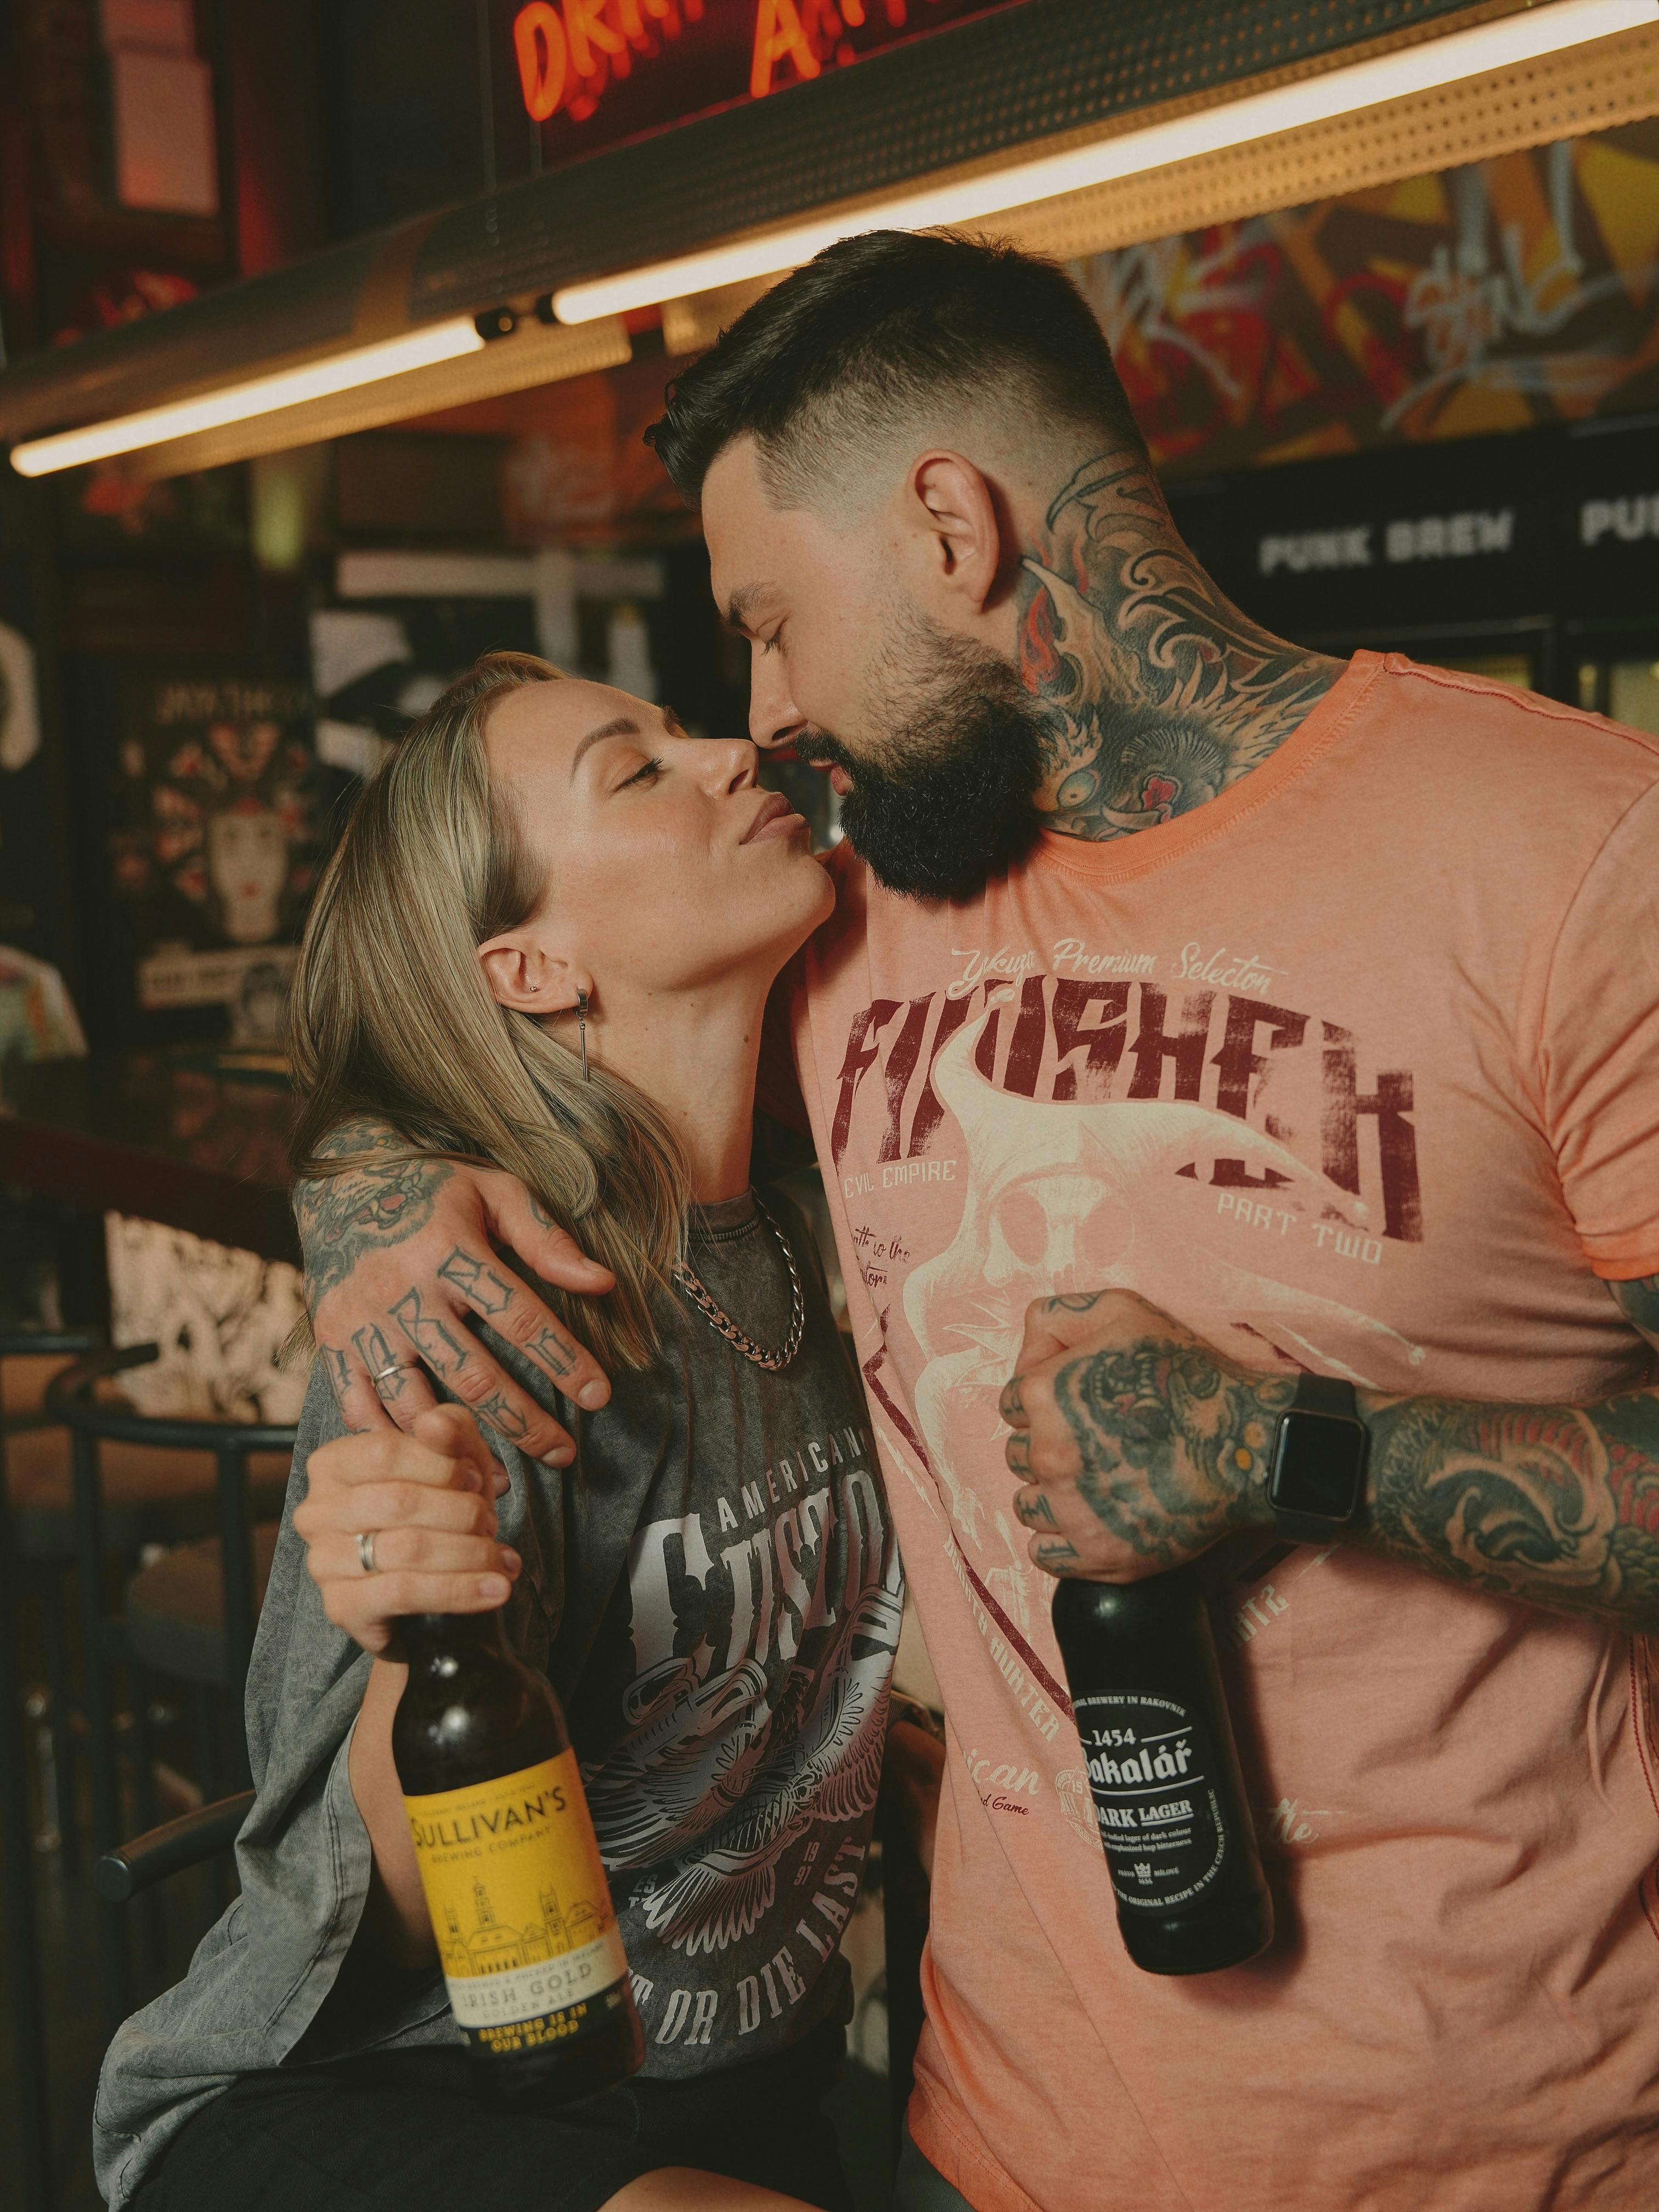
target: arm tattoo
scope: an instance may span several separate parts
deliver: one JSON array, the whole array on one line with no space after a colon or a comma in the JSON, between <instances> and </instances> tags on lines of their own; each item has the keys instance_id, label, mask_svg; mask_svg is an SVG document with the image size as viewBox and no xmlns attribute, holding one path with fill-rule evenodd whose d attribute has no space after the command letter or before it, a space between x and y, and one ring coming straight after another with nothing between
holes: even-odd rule
<instances>
[{"instance_id":1,"label":"arm tattoo","mask_svg":"<svg viewBox=\"0 0 1659 2212\"><path fill-rule=\"evenodd\" d=\"M1659 1628L1659 1392L1650 1389L1577 1408L1421 1399L1397 1401L1372 1413L1371 1467L1364 1534L1376 1547L1486 1591L1649 1634Z\"/></svg>"},{"instance_id":2,"label":"arm tattoo","mask_svg":"<svg viewBox=\"0 0 1659 2212\"><path fill-rule=\"evenodd\" d=\"M469 1354L469 1346L461 1341L441 1317L426 1313L419 1288L411 1288L389 1310L426 1366L440 1376L449 1376L464 1364Z\"/></svg>"},{"instance_id":3,"label":"arm tattoo","mask_svg":"<svg viewBox=\"0 0 1659 2212\"><path fill-rule=\"evenodd\" d=\"M453 1284L478 1313L490 1317L504 1311L514 1297L514 1287L484 1262L473 1259L457 1247L437 1269L439 1277Z\"/></svg>"},{"instance_id":4,"label":"arm tattoo","mask_svg":"<svg viewBox=\"0 0 1659 2212\"><path fill-rule=\"evenodd\" d=\"M1147 1339L1132 1346L1080 1357L1057 1370L1053 1392L1080 1455L1078 1492L1104 1527L1134 1553L1162 1567L1172 1567L1214 1540L1222 1528L1254 1521L1278 1414L1291 1400L1294 1378L1243 1376L1219 1364L1208 1347Z\"/></svg>"},{"instance_id":5,"label":"arm tattoo","mask_svg":"<svg viewBox=\"0 0 1659 2212\"><path fill-rule=\"evenodd\" d=\"M437 1191L453 1172L451 1162L409 1157L406 1143L386 1123L358 1120L333 1131L325 1148L325 1155L349 1163L337 1172L302 1180L295 1185L294 1201L305 1262L308 1293L313 1303L347 1277L366 1251L395 1244L420 1228L428 1218Z\"/></svg>"},{"instance_id":6,"label":"arm tattoo","mask_svg":"<svg viewBox=\"0 0 1659 2212\"><path fill-rule=\"evenodd\" d=\"M1140 458L1113 451L1084 464L1049 507L1041 544L1024 558L1019 657L1022 678L1043 712L1043 781L1037 800L1055 830L1093 841L1112 839L1178 816L1212 798L1276 749L1340 674L1340 663L1286 644L1248 619L1227 600L1179 539L1151 470Z\"/></svg>"}]
</instances>

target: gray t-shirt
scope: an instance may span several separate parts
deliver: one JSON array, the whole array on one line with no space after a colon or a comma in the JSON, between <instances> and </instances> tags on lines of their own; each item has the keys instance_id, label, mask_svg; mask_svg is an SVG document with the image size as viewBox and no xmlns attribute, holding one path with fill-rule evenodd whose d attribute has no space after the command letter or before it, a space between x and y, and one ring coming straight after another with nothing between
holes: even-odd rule
<instances>
[{"instance_id":1,"label":"gray t-shirt","mask_svg":"<svg viewBox=\"0 0 1659 2212\"><path fill-rule=\"evenodd\" d=\"M884 1738L886 1697L902 1610L902 1583L860 1393L833 1322L817 1250L793 1207L770 1193L766 1202L791 1241L806 1304L803 1345L787 1370L773 1375L744 1357L681 1295L664 1302L663 1356L647 1373L617 1372L610 1406L574 1418L577 1464L560 1474L493 1439L512 1483L499 1523L525 1563L506 1616L511 1643L558 1691L578 1753L646 2031L646 2075L682 2078L766 2055L797 2040L847 2002L848 1972L836 1950L867 1848ZM242 1894L202 1942L185 1979L125 2023L106 2056L94 2122L97 2177L112 2208L125 2203L185 2119L241 2072L344 2053L459 2040L439 1974L396 1975L355 1942L373 1858L347 1776L346 1749L368 1672L368 1658L325 1618L292 1525L309 1453L342 1427L321 1369L313 1373L248 1684L247 1725L258 1799L237 1845ZM787 1267L751 1196L695 1215L690 1264L726 1312L760 1345L782 1344L791 1315ZM490 1337L491 1349L544 1397L548 1387L514 1349Z\"/></svg>"}]
</instances>

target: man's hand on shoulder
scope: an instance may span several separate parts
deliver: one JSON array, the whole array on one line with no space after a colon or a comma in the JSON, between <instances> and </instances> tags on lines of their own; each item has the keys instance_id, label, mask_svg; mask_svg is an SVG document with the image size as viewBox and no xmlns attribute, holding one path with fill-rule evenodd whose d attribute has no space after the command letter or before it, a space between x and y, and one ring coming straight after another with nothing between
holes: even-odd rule
<instances>
[{"instance_id":1,"label":"man's hand on shoulder","mask_svg":"<svg viewBox=\"0 0 1659 2212\"><path fill-rule=\"evenodd\" d=\"M610 1385L591 1355L497 1256L497 1246L516 1252L540 1279L587 1296L612 1288L611 1272L587 1258L514 1176L440 1158L410 1158L404 1140L383 1123L364 1121L344 1125L329 1139L327 1156L352 1161L342 1172L297 1183L295 1196L313 1330L348 1426L359 1431L391 1422L404 1429L437 1402L430 1376L526 1455L562 1466L574 1455L569 1434L491 1358L468 1323L475 1316L522 1349L562 1394L590 1411L607 1401Z\"/></svg>"},{"instance_id":2,"label":"man's hand on shoulder","mask_svg":"<svg viewBox=\"0 0 1659 2212\"><path fill-rule=\"evenodd\" d=\"M1268 1462L1279 1415L1291 1401L1295 1378L1251 1372L1230 1361L1173 1318L1129 1292L1114 1290L1041 1299L1030 1307L1016 1375L1002 1393L1001 1411L1012 1431L1006 1447L1009 1467L1021 1480L1014 1511L1032 1534L1029 1548L1034 1562L1055 1575L1123 1583L1174 1568L1205 1550L1231 1528L1273 1522L1265 1492Z\"/></svg>"}]
</instances>

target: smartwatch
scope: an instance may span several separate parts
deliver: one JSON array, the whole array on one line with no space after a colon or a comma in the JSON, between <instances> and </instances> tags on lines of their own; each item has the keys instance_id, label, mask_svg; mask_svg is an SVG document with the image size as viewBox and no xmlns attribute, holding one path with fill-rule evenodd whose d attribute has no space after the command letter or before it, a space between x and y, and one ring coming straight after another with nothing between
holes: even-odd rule
<instances>
[{"instance_id":1,"label":"smartwatch","mask_svg":"<svg viewBox=\"0 0 1659 2212\"><path fill-rule=\"evenodd\" d=\"M1354 1386L1340 1380L1304 1373L1298 1380L1291 1404L1280 1419L1267 1491L1278 1533L1295 1543L1328 1544L1358 1510L1363 1495L1369 1436L1359 1413Z\"/></svg>"}]
</instances>

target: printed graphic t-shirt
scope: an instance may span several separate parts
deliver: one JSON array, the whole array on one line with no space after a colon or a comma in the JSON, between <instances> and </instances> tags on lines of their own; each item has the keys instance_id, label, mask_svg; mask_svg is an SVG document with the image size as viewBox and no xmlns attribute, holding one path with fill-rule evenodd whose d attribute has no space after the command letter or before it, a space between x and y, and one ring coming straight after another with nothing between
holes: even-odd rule
<instances>
[{"instance_id":1,"label":"printed graphic t-shirt","mask_svg":"<svg viewBox=\"0 0 1659 2212\"><path fill-rule=\"evenodd\" d=\"M883 893L845 850L833 856L840 904L793 973L792 1040L846 1266L852 1317L906 1566L951 1729L912 2129L922 2150L981 2212L1133 2205L1139 2212L1487 2212L1659 2203L1659 1935L1648 1871L1659 1844L1649 1741L1631 1640L1345 1547L1229 1545L1206 1562L1281 1934L1258 1964L1193 1980L1144 1976L1126 1960L1049 1617L1050 1590L1013 1516L997 1403L1034 1297L1112 1285L1139 1292L1248 1366L1331 1373L1389 1392L1580 1404L1649 1381L1653 1361L1602 1280L1659 1272L1659 746L1634 732L1491 684L1363 654L1270 760L1194 814L1104 846L1054 837L977 900L931 908ZM1610 1531L1599 1522L1579 1535L1588 1579L1599 1571Z\"/></svg>"},{"instance_id":2,"label":"printed graphic t-shirt","mask_svg":"<svg viewBox=\"0 0 1659 2212\"><path fill-rule=\"evenodd\" d=\"M887 1693L902 1608L902 1585L862 1404L834 1321L816 1247L798 1212L772 1194L767 1202L789 1238L806 1309L800 1352L777 1374L747 1360L681 1297L666 1297L661 1356L648 1371L617 1373L607 1407L574 1419L578 1465L561 1474L492 1439L512 1483L497 1519L525 1563L506 1614L513 1648L553 1681L571 1727L645 2030L647 2076L687 2079L781 2051L850 2006L850 1973L837 1945L860 1887L884 1753ZM237 1844L242 1894L202 1942L185 1978L124 2024L104 2061L94 2127L97 2177L112 2207L123 2205L191 2113L242 2072L346 2053L459 2041L439 1974L389 1975L355 1939L371 1878L371 1848L350 1788L347 1752L370 1662L324 1613L292 1522L311 1452L343 1431L337 1403L319 1362L313 1378L249 1677L246 1717L257 1800ZM792 1316L789 1270L751 1195L693 1215L690 1258L713 1297L758 1343L782 1344ZM548 1388L516 1349L491 1336L489 1347L539 1396Z\"/></svg>"}]
</instances>

